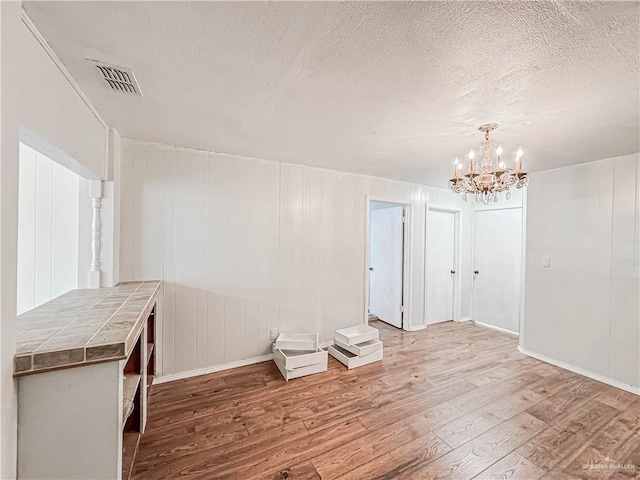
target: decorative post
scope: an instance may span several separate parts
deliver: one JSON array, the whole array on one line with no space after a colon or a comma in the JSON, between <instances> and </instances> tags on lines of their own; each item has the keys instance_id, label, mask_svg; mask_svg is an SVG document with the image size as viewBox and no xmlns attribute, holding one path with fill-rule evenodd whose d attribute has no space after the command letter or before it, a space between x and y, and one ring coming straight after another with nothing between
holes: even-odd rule
<instances>
[{"instance_id":1,"label":"decorative post","mask_svg":"<svg viewBox=\"0 0 640 480\"><path fill-rule=\"evenodd\" d=\"M92 201L92 229L91 238L92 256L91 267L89 277L89 288L101 288L100 256L101 240L101 222L100 218L102 193L102 182L99 180L89 180L90 184L90 194Z\"/></svg>"}]
</instances>

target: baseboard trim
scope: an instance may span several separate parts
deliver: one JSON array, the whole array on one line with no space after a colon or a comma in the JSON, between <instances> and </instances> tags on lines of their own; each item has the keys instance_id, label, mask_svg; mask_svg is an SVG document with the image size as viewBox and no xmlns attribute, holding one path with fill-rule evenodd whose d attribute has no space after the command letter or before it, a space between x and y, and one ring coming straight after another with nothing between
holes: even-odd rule
<instances>
[{"instance_id":1,"label":"baseboard trim","mask_svg":"<svg viewBox=\"0 0 640 480\"><path fill-rule=\"evenodd\" d=\"M251 358L214 366L177 373L154 378L153 385L166 383L193 377L217 372L264 362L269 361L273 359L273 354L269 354L263 356Z\"/></svg>"},{"instance_id":2,"label":"baseboard trim","mask_svg":"<svg viewBox=\"0 0 640 480\"><path fill-rule=\"evenodd\" d=\"M634 394L640 396L640 387L636 387L610 378L572 365L558 360L553 359L544 355L529 351L518 345L517 348L523 354L544 362L592 379L629 392Z\"/></svg>"},{"instance_id":3,"label":"baseboard trim","mask_svg":"<svg viewBox=\"0 0 640 480\"><path fill-rule=\"evenodd\" d=\"M426 325L417 325L409 327L408 331L412 332L417 331L418 331L422 330L426 328Z\"/></svg>"},{"instance_id":4,"label":"baseboard trim","mask_svg":"<svg viewBox=\"0 0 640 480\"><path fill-rule=\"evenodd\" d=\"M511 336L518 337L519 337L519 334L515 332L499 327L481 322L475 321L474 322L475 324L484 328L485 328L491 329Z\"/></svg>"},{"instance_id":5,"label":"baseboard trim","mask_svg":"<svg viewBox=\"0 0 640 480\"><path fill-rule=\"evenodd\" d=\"M472 321L472 318L470 317L462 317L455 321L459 323L470 321Z\"/></svg>"}]
</instances>

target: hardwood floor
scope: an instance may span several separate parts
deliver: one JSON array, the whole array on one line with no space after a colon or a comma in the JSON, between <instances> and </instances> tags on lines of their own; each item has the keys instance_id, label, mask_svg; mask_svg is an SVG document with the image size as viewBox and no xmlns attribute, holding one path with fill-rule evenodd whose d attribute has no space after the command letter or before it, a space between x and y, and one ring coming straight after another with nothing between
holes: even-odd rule
<instances>
[{"instance_id":1,"label":"hardwood floor","mask_svg":"<svg viewBox=\"0 0 640 480\"><path fill-rule=\"evenodd\" d=\"M524 356L516 351L516 339L469 323L442 323L417 332L405 332L376 321L384 344L384 361L348 371L330 356L328 372L285 382L272 361L153 387L147 430L142 438L134 470L134 479L408 479L569 479L582 478L619 479L640 478L640 397Z\"/></svg>"}]
</instances>

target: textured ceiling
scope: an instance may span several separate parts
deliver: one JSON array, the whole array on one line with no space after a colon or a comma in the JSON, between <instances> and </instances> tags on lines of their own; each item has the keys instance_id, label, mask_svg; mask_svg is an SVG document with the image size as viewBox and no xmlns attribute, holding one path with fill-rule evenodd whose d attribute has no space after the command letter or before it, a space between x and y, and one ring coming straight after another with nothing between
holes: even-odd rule
<instances>
[{"instance_id":1,"label":"textured ceiling","mask_svg":"<svg viewBox=\"0 0 640 480\"><path fill-rule=\"evenodd\" d=\"M451 168L454 155L462 156L482 139L477 126L488 121L501 123L494 137L503 144L508 159L521 143L525 150L525 168L535 171L637 152L639 147L639 30L640 2L344 2L46 2L24 2L26 11L106 121L126 137L432 184ZM145 97L124 96L106 89L86 57L134 69Z\"/></svg>"}]
</instances>

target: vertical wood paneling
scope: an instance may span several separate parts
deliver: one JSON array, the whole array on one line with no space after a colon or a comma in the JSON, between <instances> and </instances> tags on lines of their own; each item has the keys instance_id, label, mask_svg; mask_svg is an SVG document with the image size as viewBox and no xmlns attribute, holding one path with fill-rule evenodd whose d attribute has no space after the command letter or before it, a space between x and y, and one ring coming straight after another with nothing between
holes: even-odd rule
<instances>
[{"instance_id":1,"label":"vertical wood paneling","mask_svg":"<svg viewBox=\"0 0 640 480\"><path fill-rule=\"evenodd\" d=\"M196 349L195 368L203 368L207 366L206 363L207 352L206 352L208 313L208 296L206 290L196 289Z\"/></svg>"},{"instance_id":2,"label":"vertical wood paneling","mask_svg":"<svg viewBox=\"0 0 640 480\"><path fill-rule=\"evenodd\" d=\"M136 253L139 257L138 267L134 274L135 278L141 280L154 280L162 277L163 263L164 216L160 214L152 215L144 215L144 212L153 209L159 212L164 211L164 195L163 191L164 173L164 149L154 146L148 146L144 156L144 169L136 169L134 174L136 185L140 184L141 192L136 198L135 212L140 215L136 220L139 238L136 242Z\"/></svg>"},{"instance_id":3,"label":"vertical wood paneling","mask_svg":"<svg viewBox=\"0 0 640 480\"><path fill-rule=\"evenodd\" d=\"M37 172L37 155L34 150L20 143L19 158L19 195L18 206L19 210L18 219L17 274L17 314L22 313L36 306L35 285L36 261L36 226L37 192L36 180Z\"/></svg>"},{"instance_id":4,"label":"vertical wood paneling","mask_svg":"<svg viewBox=\"0 0 640 480\"><path fill-rule=\"evenodd\" d=\"M145 200L145 193L147 184L149 180L147 177L147 148L143 145L137 145L133 148L132 167L132 175L133 191L131 208L133 221L131 226L132 230L132 277L135 279L144 279L146 273L145 269L147 250L145 243L145 228L148 221L144 212L146 207Z\"/></svg>"},{"instance_id":5,"label":"vertical wood paneling","mask_svg":"<svg viewBox=\"0 0 640 480\"><path fill-rule=\"evenodd\" d=\"M134 185L133 180L133 160L134 146L123 149L121 158L120 197L121 212L120 221L120 252L119 259L120 281L124 282L133 280L133 224L134 220L133 209Z\"/></svg>"},{"instance_id":6,"label":"vertical wood paneling","mask_svg":"<svg viewBox=\"0 0 640 480\"><path fill-rule=\"evenodd\" d=\"M636 257L638 250L638 239L636 235L636 227L640 213L636 208L637 196L637 170L640 166L638 157L623 157L613 161L613 197L611 249L611 330L610 369L621 374L620 380L632 385L637 385L640 381L640 325L639 272L637 268ZM631 363L629 359L637 359Z\"/></svg>"},{"instance_id":7,"label":"vertical wood paneling","mask_svg":"<svg viewBox=\"0 0 640 480\"><path fill-rule=\"evenodd\" d=\"M64 293L78 287L80 177L47 157L26 146L20 144L20 157L18 219L19 224L17 265L18 269L17 308L18 313L22 313Z\"/></svg>"},{"instance_id":8,"label":"vertical wood paneling","mask_svg":"<svg viewBox=\"0 0 640 480\"><path fill-rule=\"evenodd\" d=\"M79 215L79 188L80 176L53 162L53 172L52 239L52 287L51 296L54 298L72 289L77 288L78 280Z\"/></svg>"},{"instance_id":9,"label":"vertical wood paneling","mask_svg":"<svg viewBox=\"0 0 640 480\"><path fill-rule=\"evenodd\" d=\"M197 204L197 219L195 235L196 245L195 249L198 254L204 257L208 256L207 232L208 226L208 206L206 193L208 181L208 154L204 152L198 152L196 161L197 165L196 198ZM208 297L206 289L207 281L207 270L205 262L201 259L198 261L195 281L197 288L196 329L197 340L196 341L196 368L202 368L206 367L208 322Z\"/></svg>"},{"instance_id":10,"label":"vertical wood paneling","mask_svg":"<svg viewBox=\"0 0 640 480\"><path fill-rule=\"evenodd\" d=\"M229 363L270 353L270 329L281 331L320 331L322 341L330 340L335 329L360 323L364 317L365 222L366 196L387 197L411 204L414 224L412 230L413 276L423 276L422 251L425 190L418 185L301 166L129 142L124 147L123 167L134 173L133 156L143 159L142 181L127 182L123 177L123 202L139 206L131 210L123 207L123 216L139 215L141 226L129 228L134 239L126 240L128 219L123 218L123 256L125 264L134 247L144 259L137 264L135 275L145 279L160 267L165 286L163 317L162 370L165 375ZM414 325L422 321L422 285L419 279L410 296L414 306ZM158 243L147 252L142 251L156 232L160 232ZM162 172L153 165L161 156L164 160ZM154 191L156 185L162 193L159 202ZM160 255L160 266L153 264Z\"/></svg>"},{"instance_id":11,"label":"vertical wood paneling","mask_svg":"<svg viewBox=\"0 0 640 480\"><path fill-rule=\"evenodd\" d=\"M196 345L197 341L196 322L196 306L197 292L196 290L178 282L175 286L174 348L174 368L176 372L190 371L196 369Z\"/></svg>"},{"instance_id":12,"label":"vertical wood paneling","mask_svg":"<svg viewBox=\"0 0 640 480\"><path fill-rule=\"evenodd\" d=\"M37 215L36 226L36 264L35 287L35 296L36 306L41 304L52 298L52 247L53 225L53 162L38 161L37 165L36 182L37 187L36 202Z\"/></svg>"},{"instance_id":13,"label":"vertical wood paneling","mask_svg":"<svg viewBox=\"0 0 640 480\"><path fill-rule=\"evenodd\" d=\"M175 356L175 244L175 195L176 161L174 148L168 147L164 151L164 186L163 190L164 196L164 212L152 210L147 214L160 216L164 219L163 258L163 268L164 292L163 301L164 305L163 318L163 341L161 355L164 375L176 373L174 362Z\"/></svg>"},{"instance_id":14,"label":"vertical wood paneling","mask_svg":"<svg viewBox=\"0 0 640 480\"><path fill-rule=\"evenodd\" d=\"M206 267L208 282L207 310L206 359L206 366L212 366L222 364L224 360L225 319L224 315L225 291L226 284L225 279L226 232L225 223L225 158L209 154L208 159L207 186L206 190L207 214L207 248L206 257L201 260Z\"/></svg>"},{"instance_id":15,"label":"vertical wood paneling","mask_svg":"<svg viewBox=\"0 0 640 480\"><path fill-rule=\"evenodd\" d=\"M192 151L176 151L176 159L175 182L175 281L176 285L174 327L176 341L174 351L174 362L176 371L195 370L196 362L197 331L196 302L197 273L203 252L198 251L199 241L197 237L198 229L198 203L200 199L197 191L198 181L198 154Z\"/></svg>"},{"instance_id":16,"label":"vertical wood paneling","mask_svg":"<svg viewBox=\"0 0 640 480\"><path fill-rule=\"evenodd\" d=\"M244 329L245 315L245 300L237 297L225 297L224 308L225 327L224 332L224 363L229 363L243 359L244 340L245 328Z\"/></svg>"},{"instance_id":17,"label":"vertical wood paneling","mask_svg":"<svg viewBox=\"0 0 640 480\"><path fill-rule=\"evenodd\" d=\"M225 320L224 336L225 340L224 363L242 360L244 353L244 342L246 329L245 318L245 301L251 280L248 275L248 264L250 260L248 249L249 236L254 234L246 223L249 212L248 198L247 167L248 159L225 158L225 203L224 207L225 215L225 264L224 271L226 275Z\"/></svg>"},{"instance_id":18,"label":"vertical wood paneling","mask_svg":"<svg viewBox=\"0 0 640 480\"><path fill-rule=\"evenodd\" d=\"M525 309L523 348L580 369L637 387L640 382L638 360L640 353L638 314L638 284L640 273L634 266L638 240L633 227L639 220L636 203L638 154L534 174L527 195L527 254ZM550 256L550 267L541 267L542 256ZM585 191L583 185L596 187Z\"/></svg>"},{"instance_id":19,"label":"vertical wood paneling","mask_svg":"<svg viewBox=\"0 0 640 480\"><path fill-rule=\"evenodd\" d=\"M260 195L258 201L262 209L257 221L259 235L256 235L256 262L259 269L257 274L259 279L258 294L258 348L257 355L264 355L271 352L270 328L278 328L278 321L279 265L280 254L279 249L279 227L280 221L279 202L280 169L277 163L264 161L260 161L259 186Z\"/></svg>"},{"instance_id":20,"label":"vertical wood paneling","mask_svg":"<svg viewBox=\"0 0 640 480\"><path fill-rule=\"evenodd\" d=\"M225 299L224 295L214 292L208 292L207 297L207 337L206 366L212 366L219 365L224 363L225 353Z\"/></svg>"},{"instance_id":21,"label":"vertical wood paneling","mask_svg":"<svg viewBox=\"0 0 640 480\"><path fill-rule=\"evenodd\" d=\"M262 232L260 219L264 214L264 205L259 201L260 197L260 162L256 160L248 160L245 169L246 185L246 192L243 200L246 204L246 217L242 219L243 236L246 236L247 243L244 247L244 255L247 261L244 274L246 279L244 283L246 287L244 294L245 300L245 331L243 341L243 358L252 358L258 356L258 305L257 301L260 282L260 270L259 266L261 262L260 247Z\"/></svg>"}]
</instances>

